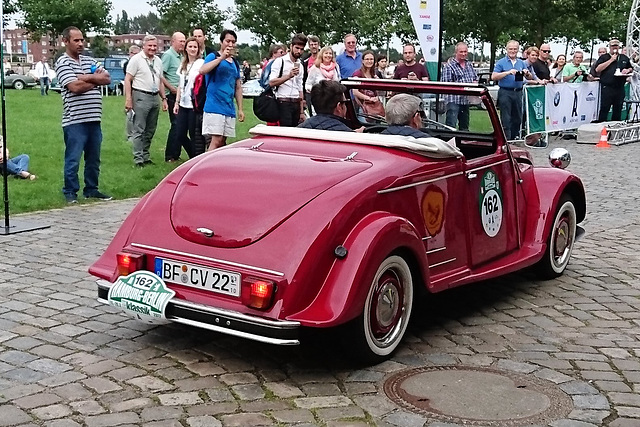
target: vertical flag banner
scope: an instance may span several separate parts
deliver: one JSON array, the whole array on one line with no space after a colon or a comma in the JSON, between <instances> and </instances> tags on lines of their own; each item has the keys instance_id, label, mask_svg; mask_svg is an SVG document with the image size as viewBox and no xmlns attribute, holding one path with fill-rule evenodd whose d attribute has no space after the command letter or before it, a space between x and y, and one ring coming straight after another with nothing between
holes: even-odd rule
<instances>
[{"instance_id":1,"label":"vertical flag banner","mask_svg":"<svg viewBox=\"0 0 640 427\"><path fill-rule=\"evenodd\" d=\"M441 5L440 0L407 0L407 4L418 39L423 56L425 59L430 78L433 80L437 79L440 60L440 23Z\"/></svg>"},{"instance_id":2,"label":"vertical flag banner","mask_svg":"<svg viewBox=\"0 0 640 427\"><path fill-rule=\"evenodd\" d=\"M538 132L545 132L545 86L526 86L525 96L527 109L527 134Z\"/></svg>"}]
</instances>

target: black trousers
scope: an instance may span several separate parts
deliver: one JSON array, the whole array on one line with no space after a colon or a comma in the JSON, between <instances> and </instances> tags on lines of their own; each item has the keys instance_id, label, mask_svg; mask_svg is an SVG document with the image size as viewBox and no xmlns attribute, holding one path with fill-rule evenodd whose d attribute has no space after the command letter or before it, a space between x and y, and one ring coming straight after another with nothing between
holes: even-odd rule
<instances>
[{"instance_id":1,"label":"black trousers","mask_svg":"<svg viewBox=\"0 0 640 427\"><path fill-rule=\"evenodd\" d=\"M176 120L176 133L175 137L177 142L177 147L179 151L182 147L190 158L195 157L195 151L194 144L196 137L196 112L192 109L180 107Z\"/></svg>"},{"instance_id":2,"label":"black trousers","mask_svg":"<svg viewBox=\"0 0 640 427\"><path fill-rule=\"evenodd\" d=\"M280 115L279 125L285 127L296 127L299 123L301 111L300 108L300 102L278 101L279 117Z\"/></svg>"},{"instance_id":3,"label":"black trousers","mask_svg":"<svg viewBox=\"0 0 640 427\"><path fill-rule=\"evenodd\" d=\"M600 108L598 120L601 122L606 121L610 108L613 107L611 121L621 121L622 109L625 94L624 91L624 87L606 86L601 86L600 104Z\"/></svg>"},{"instance_id":4,"label":"black trousers","mask_svg":"<svg viewBox=\"0 0 640 427\"><path fill-rule=\"evenodd\" d=\"M173 112L174 107L176 102L176 95L169 93L167 97L168 110L170 122L170 129L167 138L166 146L165 151L165 161L170 160L177 160L180 156L181 150L181 146L179 142L176 137L176 122L177 116Z\"/></svg>"}]
</instances>

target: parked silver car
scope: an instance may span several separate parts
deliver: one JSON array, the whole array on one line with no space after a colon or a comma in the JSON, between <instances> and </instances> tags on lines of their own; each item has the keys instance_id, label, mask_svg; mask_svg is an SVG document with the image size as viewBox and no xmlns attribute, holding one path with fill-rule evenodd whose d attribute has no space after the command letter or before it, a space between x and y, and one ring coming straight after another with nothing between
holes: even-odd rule
<instances>
[{"instance_id":1,"label":"parked silver car","mask_svg":"<svg viewBox=\"0 0 640 427\"><path fill-rule=\"evenodd\" d=\"M27 87L32 87L36 85L36 81L30 76L25 75L21 74L14 73L7 75L6 74L2 80L5 88L12 88L17 90L21 90Z\"/></svg>"}]
</instances>

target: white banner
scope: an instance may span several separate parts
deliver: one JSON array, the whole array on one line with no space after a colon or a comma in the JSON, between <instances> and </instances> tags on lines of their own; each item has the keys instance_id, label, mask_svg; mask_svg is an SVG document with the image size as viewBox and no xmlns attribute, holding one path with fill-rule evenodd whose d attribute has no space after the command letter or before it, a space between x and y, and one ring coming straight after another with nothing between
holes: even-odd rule
<instances>
[{"instance_id":1,"label":"white banner","mask_svg":"<svg viewBox=\"0 0 640 427\"><path fill-rule=\"evenodd\" d=\"M437 80L437 72L440 62L440 21L441 5L440 0L406 0L407 4L422 52L423 57L427 63L429 73L431 80Z\"/></svg>"},{"instance_id":2,"label":"white banner","mask_svg":"<svg viewBox=\"0 0 640 427\"><path fill-rule=\"evenodd\" d=\"M590 123L598 118L599 98L599 82L587 82L585 83L574 83L552 84L546 85L545 96L545 123L547 131L555 131L578 128L580 125Z\"/></svg>"}]
</instances>

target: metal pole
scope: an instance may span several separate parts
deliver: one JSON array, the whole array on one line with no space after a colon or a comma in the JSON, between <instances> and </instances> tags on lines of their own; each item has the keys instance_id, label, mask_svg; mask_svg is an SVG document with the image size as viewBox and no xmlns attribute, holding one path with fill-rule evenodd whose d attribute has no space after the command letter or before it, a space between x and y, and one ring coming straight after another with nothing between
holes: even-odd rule
<instances>
[{"instance_id":1,"label":"metal pole","mask_svg":"<svg viewBox=\"0 0 640 427\"><path fill-rule=\"evenodd\" d=\"M7 164L8 160L7 151L6 125L5 90L4 81L5 77L4 66L4 48L3 27L4 19L3 2L0 2L0 19L2 20L0 23L0 70L1 82L0 87L2 123L3 157L2 165L3 177L4 222L5 229L8 229L10 225L9 220L9 208L8 185L8 173Z\"/></svg>"}]
</instances>

